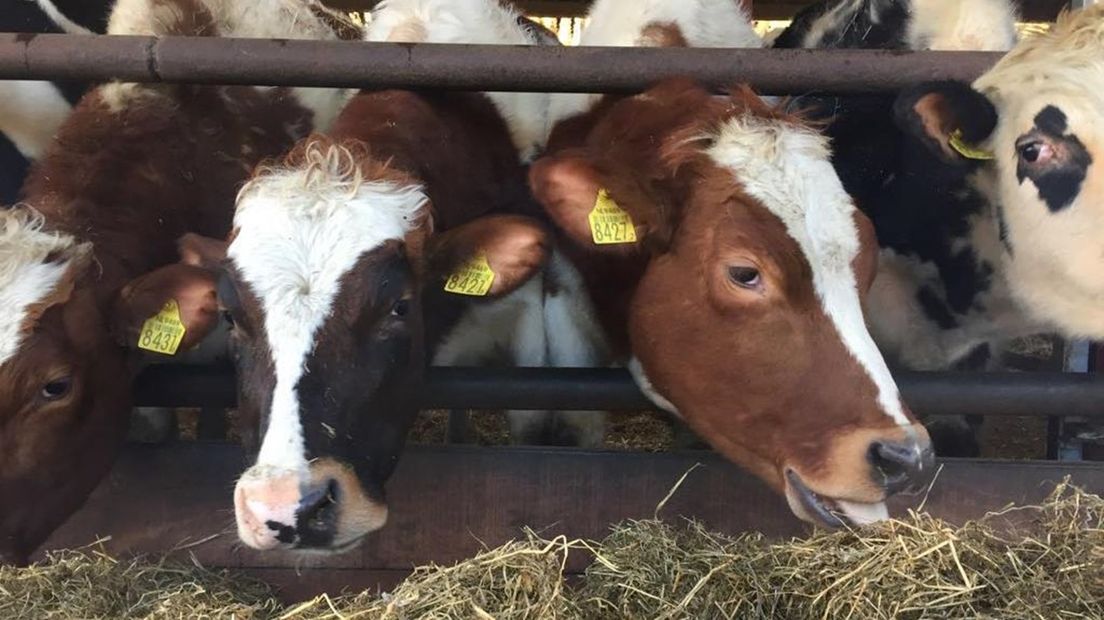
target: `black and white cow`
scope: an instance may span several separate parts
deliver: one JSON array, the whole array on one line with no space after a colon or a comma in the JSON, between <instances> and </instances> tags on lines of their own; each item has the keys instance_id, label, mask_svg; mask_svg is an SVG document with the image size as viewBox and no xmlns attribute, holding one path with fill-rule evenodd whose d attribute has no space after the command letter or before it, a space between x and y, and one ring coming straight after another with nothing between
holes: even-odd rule
<instances>
[{"instance_id":1,"label":"black and white cow","mask_svg":"<svg viewBox=\"0 0 1104 620\"><path fill-rule=\"evenodd\" d=\"M916 91L899 95L805 99L798 105L812 106L831 122L828 129L833 145L833 162L846 188L874 222L881 249L878 274L866 304L869 328L891 365L920 370L992 367L994 352L1010 339L1045 331L1045 326L1026 315L1011 297L1003 264L999 225L983 179L984 160L962 157L951 160L932 149ZM1015 11L1009 0L837 0L808 6L775 41L775 47L1006 51L1016 44ZM939 450L946 455L976 455L976 441L958 422L943 430L931 429ZM962 144L975 142L989 132L995 119L980 105L968 110L978 122L974 127L963 126ZM941 84L930 86L952 98L969 89L965 85Z\"/></svg>"},{"instance_id":2,"label":"black and white cow","mask_svg":"<svg viewBox=\"0 0 1104 620\"><path fill-rule=\"evenodd\" d=\"M0 82L0 205L8 205L15 202L31 162L42 154L57 129L87 88L84 83L10 80ZM84 34L105 32L111 0L59 0L53 3L48 0L6 0L0 15L0 32L59 33Z\"/></svg>"}]
</instances>

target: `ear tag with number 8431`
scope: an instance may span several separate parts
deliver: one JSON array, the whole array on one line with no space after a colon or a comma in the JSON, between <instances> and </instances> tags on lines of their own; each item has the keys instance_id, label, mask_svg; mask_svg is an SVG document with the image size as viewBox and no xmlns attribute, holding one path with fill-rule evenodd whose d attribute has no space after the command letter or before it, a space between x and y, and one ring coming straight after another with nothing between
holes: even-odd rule
<instances>
[{"instance_id":1,"label":"ear tag with number 8431","mask_svg":"<svg viewBox=\"0 0 1104 620\"><path fill-rule=\"evenodd\" d=\"M179 307L176 300L170 299L159 313L145 321L139 336L138 348L166 355L175 355L186 332L186 328L181 320Z\"/></svg>"}]
</instances>

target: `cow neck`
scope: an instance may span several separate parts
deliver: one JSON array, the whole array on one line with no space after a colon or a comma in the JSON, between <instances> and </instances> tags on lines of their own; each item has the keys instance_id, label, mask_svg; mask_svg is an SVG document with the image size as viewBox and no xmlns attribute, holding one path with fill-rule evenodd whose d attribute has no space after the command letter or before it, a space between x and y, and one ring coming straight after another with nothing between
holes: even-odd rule
<instances>
[{"instance_id":1,"label":"cow neck","mask_svg":"<svg viewBox=\"0 0 1104 620\"><path fill-rule=\"evenodd\" d=\"M179 89L173 98L155 91L128 99L126 107L115 112L104 94L111 84L86 95L60 130L54 145L32 171L24 188L24 201L43 214L49 228L93 244L95 259L94 276L98 299L105 302L133 278L178 260L177 240L188 231L222 239L229 231L236 192L255 163L278 155L290 145L294 137L309 128L309 115L291 99L277 90L264 93L250 87Z\"/></svg>"},{"instance_id":2,"label":"cow neck","mask_svg":"<svg viewBox=\"0 0 1104 620\"><path fill-rule=\"evenodd\" d=\"M332 135L336 140L357 140L367 145L371 158L422 182L430 201L436 230L447 230L492 213L517 213L532 208L523 168L506 124L490 99L480 93L455 93L392 91L362 92L352 100L335 123Z\"/></svg>"}]
</instances>

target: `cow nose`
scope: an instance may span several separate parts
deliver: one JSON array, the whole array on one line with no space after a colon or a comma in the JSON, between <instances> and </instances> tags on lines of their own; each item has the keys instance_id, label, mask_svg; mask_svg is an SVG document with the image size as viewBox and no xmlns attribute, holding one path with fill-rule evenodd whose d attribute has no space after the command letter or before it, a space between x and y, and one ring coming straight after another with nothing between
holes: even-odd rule
<instances>
[{"instance_id":1,"label":"cow nose","mask_svg":"<svg viewBox=\"0 0 1104 620\"><path fill-rule=\"evenodd\" d=\"M297 513L301 500L299 476L294 472L273 472L265 468L255 468L247 472L239 481L235 491L235 512L240 537L248 546L261 550L273 549L282 545L292 545L298 542L297 523Z\"/></svg>"},{"instance_id":2,"label":"cow nose","mask_svg":"<svg viewBox=\"0 0 1104 620\"><path fill-rule=\"evenodd\" d=\"M339 485L335 480L329 479L307 491L301 499L296 513L299 535L301 542L304 546L312 546L329 544L332 540L336 531L337 511L339 496Z\"/></svg>"},{"instance_id":3,"label":"cow nose","mask_svg":"<svg viewBox=\"0 0 1104 620\"><path fill-rule=\"evenodd\" d=\"M869 459L887 494L891 495L909 489L916 489L930 478L934 469L934 453L928 440L912 439L900 442L886 441L877 441L871 444L869 451Z\"/></svg>"}]
</instances>

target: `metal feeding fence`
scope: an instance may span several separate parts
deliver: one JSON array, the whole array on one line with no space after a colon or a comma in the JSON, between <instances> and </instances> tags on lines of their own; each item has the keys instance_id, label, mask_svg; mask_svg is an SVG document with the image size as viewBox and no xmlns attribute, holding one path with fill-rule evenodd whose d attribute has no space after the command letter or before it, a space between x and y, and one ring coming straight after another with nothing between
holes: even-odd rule
<instances>
[{"instance_id":1,"label":"metal feeding fence","mask_svg":"<svg viewBox=\"0 0 1104 620\"><path fill-rule=\"evenodd\" d=\"M408 449L389 485L391 523L358 550L299 572L297 557L239 549L229 531L229 492L243 459L236 447L198 443L131 449L81 512L56 534L46 547L83 546L93 534L112 536L107 548L116 553L160 551L178 540L192 541L179 548L207 566L235 566L286 587L290 597L343 587L387 586L424 562L448 563L471 555L482 543L494 545L517 536L519 526L530 525L574 537L600 537L612 521L650 516L673 483L696 462L708 466L688 477L664 509L666 515L692 515L723 531L754 529L777 535L801 531L782 499L760 482L710 453L633 454L549 449L445 447ZM640 91L664 76L689 76L720 90L737 83L749 83L763 93L780 95L885 93L923 80L973 79L999 58L992 53L571 48L381 44L339 42L0 34L0 79L64 79L347 87L626 93ZM652 408L624 371L607 369L435 369L429 375L424 406L433 408L591 410L639 410ZM906 400L921 414L1074 415L1104 418L1104 379L1090 374L1036 373L999 374L905 373L899 376ZM1104 488L1104 465L948 461L926 499L926 509L937 515L960 520L1015 501L1037 501L1047 491L1043 483L1068 476L1091 489ZM231 407L236 397L231 369L160 365L149 368L135 384L139 405Z\"/></svg>"},{"instance_id":2,"label":"metal feeding fence","mask_svg":"<svg viewBox=\"0 0 1104 620\"><path fill-rule=\"evenodd\" d=\"M379 44L373 43L204 38L94 37L67 35L4 34L0 36L0 79L66 79L379 88L433 88L467 90L637 93L665 76L686 75L720 90L737 83L749 83L767 95L862 94L889 92L925 80L944 79L973 80L1001 56L984 52L896 52L865 50L764 50L585 48ZM1104 417L1104 377L1056 373L1045 374L905 373L900 378L907 401L921 414L1034 415ZM446 408L575 409L641 410L653 408L622 370L437 370L431 374L425 407ZM160 366L150 369L138 382L138 401L140 405L229 407L234 405L233 376L227 369Z\"/></svg>"}]
</instances>

